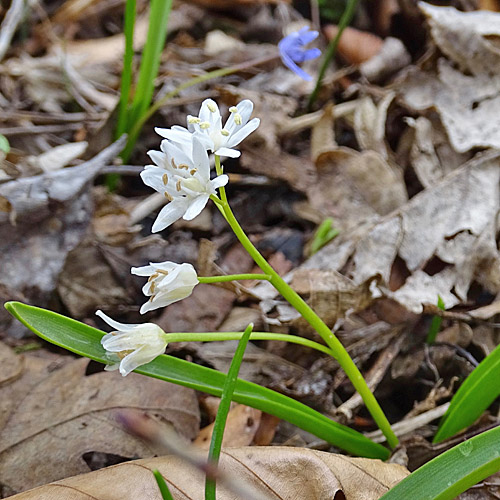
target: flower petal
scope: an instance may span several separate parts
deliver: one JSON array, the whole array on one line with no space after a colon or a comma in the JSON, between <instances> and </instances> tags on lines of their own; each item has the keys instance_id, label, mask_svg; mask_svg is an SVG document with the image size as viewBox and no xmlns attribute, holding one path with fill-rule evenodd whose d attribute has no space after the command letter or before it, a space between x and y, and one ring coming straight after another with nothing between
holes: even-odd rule
<instances>
[{"instance_id":1,"label":"flower petal","mask_svg":"<svg viewBox=\"0 0 500 500\"><path fill-rule=\"evenodd\" d=\"M154 223L152 228L152 232L155 233L163 230L182 217L188 208L189 202L187 198L178 198L171 202L166 205L159 213Z\"/></svg>"},{"instance_id":2,"label":"flower petal","mask_svg":"<svg viewBox=\"0 0 500 500\"><path fill-rule=\"evenodd\" d=\"M254 118L230 137L226 147L231 148L237 145L245 139L249 135L259 127L260 123L260 118Z\"/></svg>"},{"instance_id":3,"label":"flower petal","mask_svg":"<svg viewBox=\"0 0 500 500\"><path fill-rule=\"evenodd\" d=\"M207 203L209 198L209 194L202 194L193 199L189 205L183 217L184 220L190 220L194 219L198 215L199 215Z\"/></svg>"},{"instance_id":4,"label":"flower petal","mask_svg":"<svg viewBox=\"0 0 500 500\"><path fill-rule=\"evenodd\" d=\"M97 310L95 314L98 316L110 326L118 331L127 332L131 331L138 326L140 326L140 324L123 324L116 321L111 318L104 313L100 310Z\"/></svg>"},{"instance_id":5,"label":"flower petal","mask_svg":"<svg viewBox=\"0 0 500 500\"><path fill-rule=\"evenodd\" d=\"M220 187L224 186L228 183L229 179L228 175L223 174L216 177L211 181L210 181L212 189L216 189Z\"/></svg>"},{"instance_id":6,"label":"flower petal","mask_svg":"<svg viewBox=\"0 0 500 500\"><path fill-rule=\"evenodd\" d=\"M240 151L234 149L230 149L226 147L221 147L215 151L215 154L221 156L233 158L237 158L240 157L241 153Z\"/></svg>"}]
</instances>

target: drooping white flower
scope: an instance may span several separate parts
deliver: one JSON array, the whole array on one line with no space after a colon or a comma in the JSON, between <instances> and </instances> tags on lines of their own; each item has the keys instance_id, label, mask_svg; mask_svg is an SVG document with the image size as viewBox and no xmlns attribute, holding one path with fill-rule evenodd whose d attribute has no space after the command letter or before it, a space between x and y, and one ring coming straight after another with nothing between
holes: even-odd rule
<instances>
[{"instance_id":1,"label":"drooping white flower","mask_svg":"<svg viewBox=\"0 0 500 500\"><path fill-rule=\"evenodd\" d=\"M188 115L187 120L187 129L179 126L174 126L170 129L156 128L156 132L161 136L177 144L185 144L190 142L189 135L196 132L200 134L203 143L207 149L218 155L236 158L242 153L234 148L257 128L260 123L260 119L256 118L249 120L253 110L253 103L249 100L244 100L229 109L230 115L223 128L222 120L218 106L212 99L207 99L202 103L198 117Z\"/></svg>"},{"instance_id":2,"label":"drooping white flower","mask_svg":"<svg viewBox=\"0 0 500 500\"><path fill-rule=\"evenodd\" d=\"M159 213L152 227L152 233L163 230L181 217L185 220L192 220L201 212L207 203L210 195L216 194L218 188L227 184L228 180L227 175L220 175L211 180L208 154L200 139L199 134L189 134L189 142L177 145L167 140L161 142L161 151L149 151L148 154L155 164L146 166L141 175L143 182L165 196L169 202Z\"/></svg>"},{"instance_id":3,"label":"drooping white flower","mask_svg":"<svg viewBox=\"0 0 500 500\"><path fill-rule=\"evenodd\" d=\"M186 263L180 264L166 261L159 263L150 263L150 265L131 269L132 274L149 277L147 282L142 289L143 293L150 298L146 303L141 306L140 313L143 314L149 311L170 305L191 295L194 287L199 283L196 272L192 265Z\"/></svg>"},{"instance_id":4,"label":"drooping white flower","mask_svg":"<svg viewBox=\"0 0 500 500\"><path fill-rule=\"evenodd\" d=\"M165 332L158 326L152 323L136 324L123 324L115 321L99 310L95 313L116 330L102 337L101 343L103 347L116 361L112 361L112 364L106 366L105 370L112 370L119 369L122 376L125 376L140 366L148 363L164 352L167 345L167 338Z\"/></svg>"}]
</instances>

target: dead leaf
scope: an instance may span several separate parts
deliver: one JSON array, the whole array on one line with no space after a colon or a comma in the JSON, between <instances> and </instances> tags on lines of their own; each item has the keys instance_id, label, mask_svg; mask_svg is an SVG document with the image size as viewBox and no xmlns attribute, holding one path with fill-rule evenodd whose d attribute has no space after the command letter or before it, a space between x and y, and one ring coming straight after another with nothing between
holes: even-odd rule
<instances>
[{"instance_id":1,"label":"dead leaf","mask_svg":"<svg viewBox=\"0 0 500 500\"><path fill-rule=\"evenodd\" d=\"M222 445L224 447L237 447L250 445L253 441L255 435L259 427L262 412L253 408L243 405L237 405L228 412ZM205 450L209 449L213 431L214 423L212 423L202 429L193 443L199 448Z\"/></svg>"},{"instance_id":2,"label":"dead leaf","mask_svg":"<svg viewBox=\"0 0 500 500\"><path fill-rule=\"evenodd\" d=\"M191 439L198 433L199 411L194 391L175 385L133 374L123 379L118 373L99 372L86 376L86 371L89 361L85 359L63 362L62 366L55 366L52 361L39 360L30 356L23 375L12 384L0 387L0 397L2 412L0 435L0 483L15 493L44 483L89 471L85 457L94 452L117 455L126 458L154 455L155 451L136 438L130 435L117 423L114 412L118 408L128 408L149 414L159 420L161 425L173 425L179 433L187 439Z\"/></svg>"},{"instance_id":3,"label":"dead leaf","mask_svg":"<svg viewBox=\"0 0 500 500\"><path fill-rule=\"evenodd\" d=\"M387 464L377 460L354 458L314 450L286 447L245 447L241 448L228 448L222 451L220 465L223 471L237 481L246 482L254 489L259 498L272 499L297 498L304 499L327 500L343 495L346 499L375 500L408 475L406 468L396 464ZM151 471L157 468L166 479L170 490L175 499L202 499L205 479L203 472L175 457L170 456L124 463L116 466L61 481L15 496L11 500L33 500L56 495L59 500L86 500L90 497L100 500L124 499L162 500ZM234 495L219 484L218 489L218 500L235 499Z\"/></svg>"},{"instance_id":4,"label":"dead leaf","mask_svg":"<svg viewBox=\"0 0 500 500\"><path fill-rule=\"evenodd\" d=\"M414 69L407 74L401 93L409 106L416 110L437 109L454 149L459 152L465 152L475 147L500 147L500 99L499 95L500 83L498 72L500 65L500 55L495 42L500 35L500 14L492 12L461 12L452 7L437 7L422 2L418 5L427 17L431 35L436 45L447 56L438 59L435 71L423 71Z\"/></svg>"}]
</instances>

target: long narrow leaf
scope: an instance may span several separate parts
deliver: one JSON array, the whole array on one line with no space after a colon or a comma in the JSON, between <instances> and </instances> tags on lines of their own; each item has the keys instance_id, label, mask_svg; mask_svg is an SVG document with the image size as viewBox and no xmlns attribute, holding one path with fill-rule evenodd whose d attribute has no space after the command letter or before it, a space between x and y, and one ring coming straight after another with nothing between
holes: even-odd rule
<instances>
[{"instance_id":1,"label":"long narrow leaf","mask_svg":"<svg viewBox=\"0 0 500 500\"><path fill-rule=\"evenodd\" d=\"M439 442L452 436L473 423L490 405L500 394L500 384L498 383L500 376L500 346L498 346L473 370L460 387L452 399L449 407L442 419L438 430L434 438L434 443Z\"/></svg>"},{"instance_id":2,"label":"long narrow leaf","mask_svg":"<svg viewBox=\"0 0 500 500\"><path fill-rule=\"evenodd\" d=\"M239 342L228 372L224 385L221 399L214 424L209 453L209 460L214 466L218 466L222 445L223 437L229 411L240 368L247 345L254 325L250 324L244 332L242 337ZM216 481L207 475L205 486L205 500L216 500Z\"/></svg>"},{"instance_id":3,"label":"long narrow leaf","mask_svg":"<svg viewBox=\"0 0 500 500\"><path fill-rule=\"evenodd\" d=\"M418 469L404 479L379 500L399 500L403 499L422 500L452 500L473 485L500 470L500 427L496 427L464 442L443 453Z\"/></svg>"},{"instance_id":4,"label":"long narrow leaf","mask_svg":"<svg viewBox=\"0 0 500 500\"><path fill-rule=\"evenodd\" d=\"M389 452L385 447L370 440L360 433L333 421L316 411L290 398L271 390L250 382L238 379L234 393L233 400L281 418L352 454L372 458L388 459ZM9 302L4 305L8 311L41 338L75 353L102 363L109 362L100 342L104 332L77 321L50 311L17 302ZM188 387L220 397L226 377L223 373L166 355L161 355L153 361L140 367L136 372L149 376Z\"/></svg>"}]
</instances>

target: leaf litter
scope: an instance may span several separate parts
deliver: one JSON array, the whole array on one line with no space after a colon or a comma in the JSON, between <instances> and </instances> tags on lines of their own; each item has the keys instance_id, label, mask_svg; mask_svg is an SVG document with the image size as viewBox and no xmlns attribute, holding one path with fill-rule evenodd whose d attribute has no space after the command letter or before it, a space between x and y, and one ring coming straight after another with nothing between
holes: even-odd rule
<instances>
[{"instance_id":1,"label":"leaf litter","mask_svg":"<svg viewBox=\"0 0 500 500\"><path fill-rule=\"evenodd\" d=\"M500 26L499 13L425 4L401 7L381 2L371 25L364 9L340 41L338 61L327 71L318 110L307 114L303 105L312 87L275 63L184 90L150 121L164 127L180 122L210 95L228 107L245 98L253 99L263 124L243 147L242 159L228 161L233 209L259 248L338 335L385 406L403 445L393 458L412 470L444 449L428 442L460 380L500 342L495 326L500 288L499 229L498 39ZM209 273L253 272L252 263L242 257L216 210L208 211L190 224L179 223L160 235L146 236L159 206L131 175L123 176L119 192L112 195L93 185L103 171L121 171L116 158L121 146L110 142L124 42L120 14L113 2L90 2L86 16L77 3L69 1L48 10L54 32L31 11L26 21L32 31L26 39L10 37L20 21L13 1L11 26L0 25L0 40L11 39L11 48L2 48L0 91L0 129L12 146L0 164L1 297L53 308L96 325L93 313L98 308L137 321L141 282L129 274L130 267L154 261L200 262ZM159 467L183 491L202 487L186 480L202 475L174 457L148 459L156 452L115 425L113 405L157 415L163 426L170 422L188 440L206 441L214 414L203 414L201 433L198 402L193 392L133 376L119 392L109 373L86 374L87 362L51 352L45 345L34 353L14 354L6 345L21 348L31 340L25 330L0 312L0 382L1 489L3 497L48 482L126 459L145 458L140 466L123 465L58 483L57 488L103 488L109 483L157 494L147 468ZM174 6L157 86L159 97L196 73L271 53L284 32L303 18L289 3L272 7L245 0L237 4L197 2ZM375 436L373 423L336 362L306 349L275 342L251 343L241 375L312 405L337 420ZM225 449L288 499L287 484L307 488L302 497L317 498L342 490L346 498L378 498L386 486L406 475L403 469L385 469L366 461L294 448L250 448ZM199 286L190 298L150 317L167 331L238 331L251 321L268 330L316 337L265 282L233 286ZM256 437L269 416L238 406L231 411L228 445L300 443L310 447L325 446L312 437L273 420L261 438ZM171 353L226 371L235 343L183 344L168 346ZM327 216L341 233L315 254L306 258L306 243ZM436 346L423 346L430 318L434 313L444 318ZM145 129L131 166L145 164L145 153L158 139ZM134 49L143 47L147 25L147 2L141 1ZM476 425L478 430L497 421L495 405ZM393 15L410 27L404 35L396 30ZM331 24L322 33L324 44L337 32ZM484 485L473 490L491 496L495 486ZM200 239L213 241L208 254ZM70 383L79 390L60 394ZM447 310L435 307L439 295ZM37 490L20 496L37 498ZM292 477L304 468L304 479ZM317 72L313 61L307 72Z\"/></svg>"}]
</instances>

